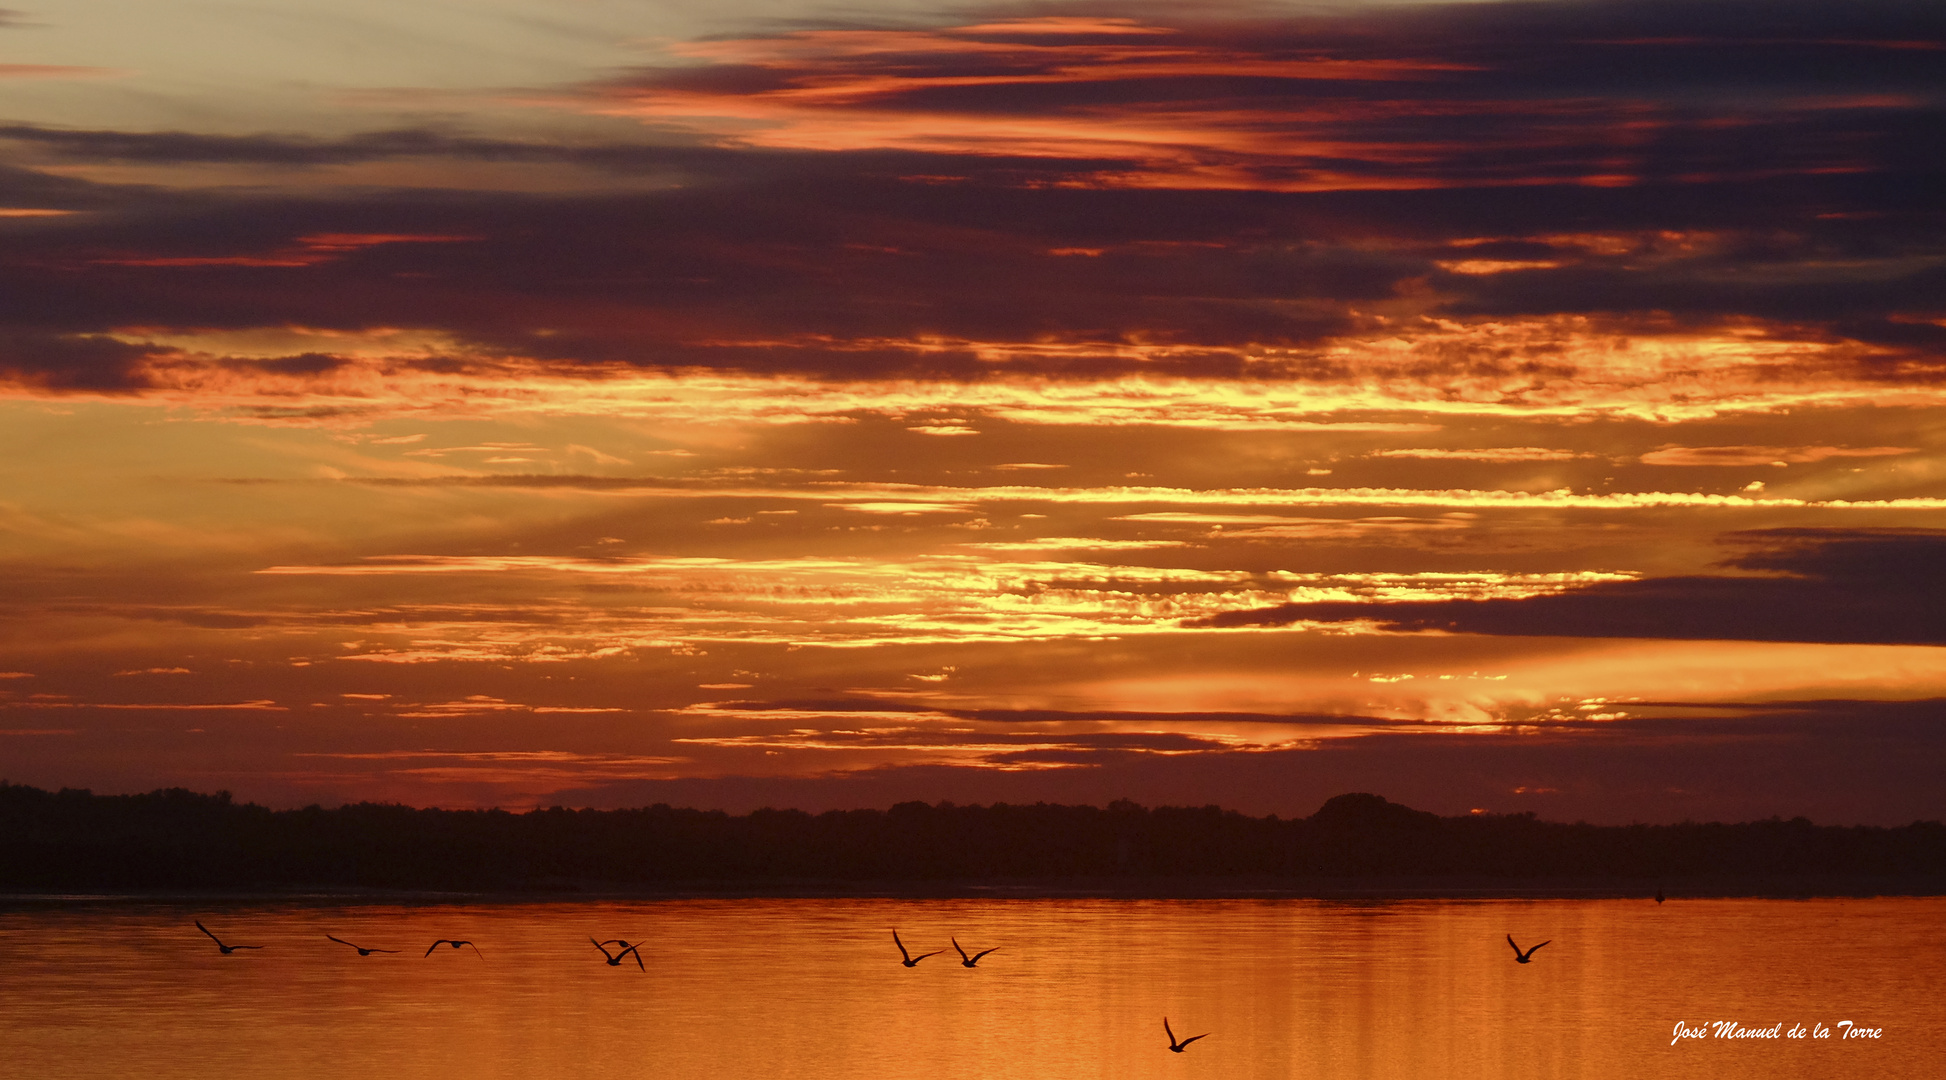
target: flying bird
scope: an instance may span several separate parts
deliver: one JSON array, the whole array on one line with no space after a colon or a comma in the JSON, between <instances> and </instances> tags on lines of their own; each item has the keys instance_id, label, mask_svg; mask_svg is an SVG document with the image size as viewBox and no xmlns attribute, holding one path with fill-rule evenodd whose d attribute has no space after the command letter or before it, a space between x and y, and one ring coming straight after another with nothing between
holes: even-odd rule
<instances>
[{"instance_id":1,"label":"flying bird","mask_svg":"<svg viewBox=\"0 0 1946 1080\"><path fill-rule=\"evenodd\" d=\"M354 948L361 957L377 953L395 954L400 950L389 950L361 947L327 933L325 936L331 940Z\"/></svg>"},{"instance_id":2,"label":"flying bird","mask_svg":"<svg viewBox=\"0 0 1946 1080\"><path fill-rule=\"evenodd\" d=\"M450 945L455 950L463 946L473 947L477 955L483 960L484 958L475 944L467 940L439 939L430 946L424 955L428 956L442 944Z\"/></svg>"},{"instance_id":3,"label":"flying bird","mask_svg":"<svg viewBox=\"0 0 1946 1080\"><path fill-rule=\"evenodd\" d=\"M597 941L591 937L591 941L603 954L609 966L620 966L623 958L632 955L642 970L646 970L639 953L639 944L629 945L621 939L612 939L620 942L626 946L618 953L610 955L604 943Z\"/></svg>"},{"instance_id":4,"label":"flying bird","mask_svg":"<svg viewBox=\"0 0 1946 1080\"><path fill-rule=\"evenodd\" d=\"M901 953L903 966L910 968L916 967L919 961L929 956L943 952L945 950L937 950L914 957L907 951L895 930L892 935Z\"/></svg>"},{"instance_id":5,"label":"flying bird","mask_svg":"<svg viewBox=\"0 0 1946 1080\"><path fill-rule=\"evenodd\" d=\"M969 957L965 950L957 944L956 939L951 939L954 947L962 957L962 965L967 968L974 968L980 959L992 952L997 951L997 947L984 950Z\"/></svg>"},{"instance_id":6,"label":"flying bird","mask_svg":"<svg viewBox=\"0 0 1946 1080\"><path fill-rule=\"evenodd\" d=\"M193 920L196 927L216 943L222 955L229 955L239 949L258 949L264 947L257 945L229 945L224 943L213 933L205 927L198 921Z\"/></svg>"},{"instance_id":7,"label":"flying bird","mask_svg":"<svg viewBox=\"0 0 1946 1080\"><path fill-rule=\"evenodd\" d=\"M1202 1034L1178 1041L1174 1035L1165 1016L1164 1020L1165 1032L1168 1036L1170 1043L1169 1049L1176 1053L1182 1053L1193 1042L1206 1037L1209 1033Z\"/></svg>"},{"instance_id":8,"label":"flying bird","mask_svg":"<svg viewBox=\"0 0 1946 1080\"><path fill-rule=\"evenodd\" d=\"M1506 939L1513 949L1518 963L1528 964L1533 953L1550 942L1546 940L1528 949L1523 952L1509 934Z\"/></svg>"},{"instance_id":9,"label":"flying bird","mask_svg":"<svg viewBox=\"0 0 1946 1080\"><path fill-rule=\"evenodd\" d=\"M1654 899L1656 903L1661 904L1665 902L1665 896L1661 887L1659 886L1656 892Z\"/></svg>"}]
</instances>

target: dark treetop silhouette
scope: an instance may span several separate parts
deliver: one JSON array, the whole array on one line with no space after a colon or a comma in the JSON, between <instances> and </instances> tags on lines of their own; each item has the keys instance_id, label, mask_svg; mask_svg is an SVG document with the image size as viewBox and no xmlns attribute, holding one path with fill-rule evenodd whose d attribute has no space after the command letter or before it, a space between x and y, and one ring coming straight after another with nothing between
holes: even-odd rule
<instances>
[{"instance_id":1,"label":"dark treetop silhouette","mask_svg":"<svg viewBox=\"0 0 1946 1080\"><path fill-rule=\"evenodd\" d=\"M1418 878L1507 882L1551 878L1623 880L1676 883L1695 896L1698 881L1789 876L1798 879L1887 879L1904 892L1946 889L1946 825L1925 821L1894 828L1816 826L1804 819L1611 827L1543 822L1528 814L1441 818L1367 794L1338 795L1308 818L1249 817L1213 806L1148 808L1123 800L1107 806L900 804L889 809L823 812L763 810L742 816L658 806L629 810L452 811L377 804L281 811L176 789L124 797L0 784L0 887L18 889L248 888L286 885L453 889L581 888L591 885L656 886L698 882L944 882L999 879L1090 879L1104 882L1253 876L1284 880Z\"/></svg>"}]
</instances>

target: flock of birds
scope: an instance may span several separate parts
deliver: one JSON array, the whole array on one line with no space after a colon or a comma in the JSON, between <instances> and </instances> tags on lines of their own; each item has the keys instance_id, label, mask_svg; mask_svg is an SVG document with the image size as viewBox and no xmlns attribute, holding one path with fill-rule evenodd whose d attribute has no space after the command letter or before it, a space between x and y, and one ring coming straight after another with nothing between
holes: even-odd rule
<instances>
[{"instance_id":1,"label":"flock of birds","mask_svg":"<svg viewBox=\"0 0 1946 1080\"><path fill-rule=\"evenodd\" d=\"M639 953L642 942L631 943L625 939L612 939L599 941L591 937L590 941L602 954L609 966L619 967L625 959L632 957L642 969L646 970ZM193 925L214 942L222 955L230 955L239 950L264 948L265 946L226 943L196 919ZM480 959L484 961L484 956L473 941L462 939L438 939L431 944L423 955L428 957L443 944L455 950L465 947L471 948ZM377 954L399 954L401 950L360 946L326 932L327 939L354 949L362 958ZM610 953L608 945L620 945L619 951Z\"/></svg>"},{"instance_id":2,"label":"flock of birds","mask_svg":"<svg viewBox=\"0 0 1946 1080\"><path fill-rule=\"evenodd\" d=\"M632 958L642 970L647 971L639 951L644 942L633 942L620 938L603 941L590 937L590 941L601 953L608 967L620 967L626 959ZM945 953L943 949L912 955L894 928L892 935L904 968L915 968L923 959ZM998 950L998 946L970 953L953 938L949 938L962 966L969 969L975 968L981 959ZM193 925L215 943L221 954L230 955L241 949L261 949L261 945L227 944L198 920ZM1171 1052L1181 1054L1190 1044L1209 1036L1208 1032L1178 1040L1165 1016L1163 1024ZM442 938L434 941L423 955L428 957L443 944L457 950L469 946L480 959L485 957L471 940ZM328 940L353 948L361 958L379 954L396 954L403 951L360 946L326 932ZM1509 933L1506 939L1513 951L1517 963L1528 964L1539 949L1552 942L1550 938L1523 951ZM1654 900L1659 904L1665 900L1659 888ZM618 946L618 951L610 952L609 945Z\"/></svg>"}]
</instances>

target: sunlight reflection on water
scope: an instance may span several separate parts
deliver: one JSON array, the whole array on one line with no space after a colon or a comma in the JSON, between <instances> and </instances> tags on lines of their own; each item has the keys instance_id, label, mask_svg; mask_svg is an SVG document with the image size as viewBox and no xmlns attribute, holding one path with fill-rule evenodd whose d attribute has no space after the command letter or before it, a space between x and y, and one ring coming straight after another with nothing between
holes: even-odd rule
<instances>
[{"instance_id":1,"label":"sunlight reflection on water","mask_svg":"<svg viewBox=\"0 0 1946 1080\"><path fill-rule=\"evenodd\" d=\"M1307 901L761 899L438 905L39 903L0 908L0 1057L9 1076L60 1078L424 1078L762 1080L1275 1078L1790 1077L1919 1076L1946 1057L1932 999L1946 979L1946 898L1782 900ZM1884 1029L1882 1039L1670 1042L1675 1023L1856 1023ZM648 971L604 965L589 938L641 940ZM225 957L191 924L197 917L227 941L266 947ZM895 926L913 951L948 950L905 970L890 937ZM1212 1033L1180 1056L1167 1051L1162 1017L1182 1036ZM948 937L973 950L999 946L972 971L960 966ZM1528 965L1515 964L1505 934L1526 945L1552 940ZM323 935L405 952L362 958ZM482 949L422 953L440 938L471 938Z\"/></svg>"}]
</instances>

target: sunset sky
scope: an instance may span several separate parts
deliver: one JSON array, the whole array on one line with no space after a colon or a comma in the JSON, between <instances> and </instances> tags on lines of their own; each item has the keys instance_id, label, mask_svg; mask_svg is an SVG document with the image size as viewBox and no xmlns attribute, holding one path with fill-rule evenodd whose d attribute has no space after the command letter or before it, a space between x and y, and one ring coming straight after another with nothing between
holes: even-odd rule
<instances>
[{"instance_id":1,"label":"sunset sky","mask_svg":"<svg viewBox=\"0 0 1946 1080\"><path fill-rule=\"evenodd\" d=\"M0 779L117 793L178 785L283 806L379 799L440 806L885 806L904 800L1190 803L1302 816L1336 793L1367 790L1424 809L1612 822L1792 817L1885 824L1946 816L1946 8L1933 0L957 6L913 0L59 0L0 15Z\"/></svg>"}]
</instances>

